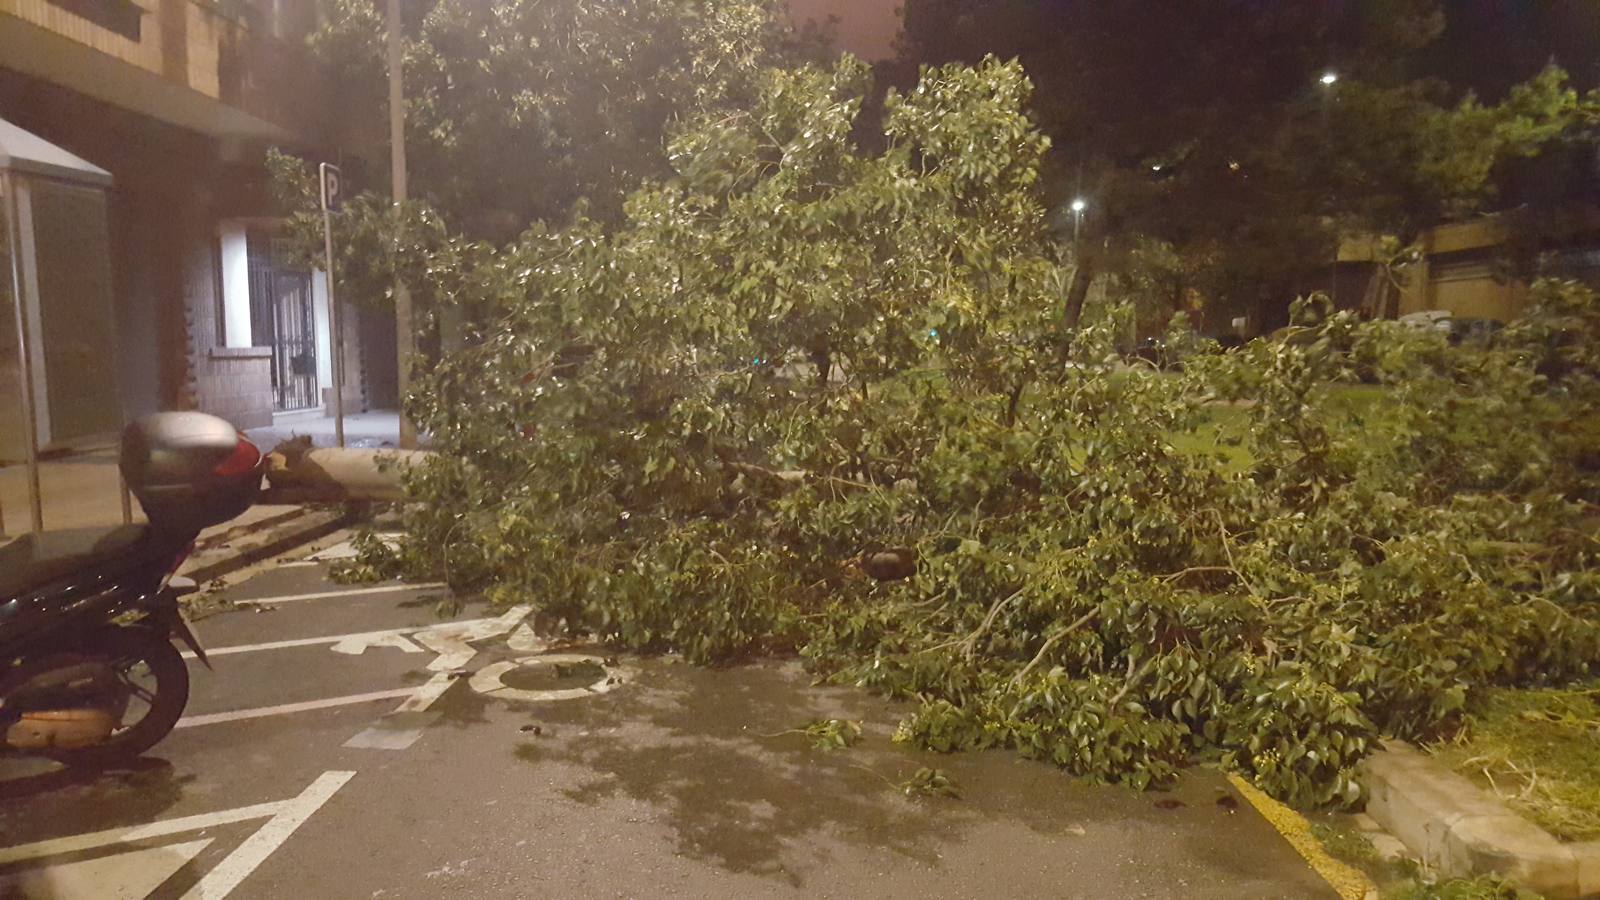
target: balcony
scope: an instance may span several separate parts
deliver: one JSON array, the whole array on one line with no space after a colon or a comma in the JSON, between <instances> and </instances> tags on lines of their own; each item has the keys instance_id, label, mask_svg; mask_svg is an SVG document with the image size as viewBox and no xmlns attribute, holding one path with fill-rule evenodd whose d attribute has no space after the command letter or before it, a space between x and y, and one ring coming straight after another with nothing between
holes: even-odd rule
<instances>
[{"instance_id":1,"label":"balcony","mask_svg":"<svg viewBox=\"0 0 1600 900\"><path fill-rule=\"evenodd\" d=\"M70 88L102 101L211 136L317 142L326 120L317 70L299 39L315 24L311 4L301 0L0 0L0 66Z\"/></svg>"}]
</instances>

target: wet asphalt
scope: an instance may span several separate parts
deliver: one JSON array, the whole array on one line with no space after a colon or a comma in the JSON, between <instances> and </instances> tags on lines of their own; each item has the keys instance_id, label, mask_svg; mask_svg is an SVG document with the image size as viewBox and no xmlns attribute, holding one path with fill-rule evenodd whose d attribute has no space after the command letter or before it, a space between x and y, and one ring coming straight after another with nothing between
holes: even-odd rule
<instances>
[{"instance_id":1,"label":"wet asphalt","mask_svg":"<svg viewBox=\"0 0 1600 900\"><path fill-rule=\"evenodd\" d=\"M1335 894L1249 804L1217 801L1233 794L1220 773L1195 767L1169 792L1150 794L1088 784L1005 751L939 756L905 749L889 739L908 708L850 688L814 686L800 665L787 659L713 671L666 658L613 658L608 669L517 662L550 652L510 629L472 644L468 663L441 673L428 667L440 656L411 634L371 642L370 632L422 629L504 615L471 602L440 610L441 590L409 588L364 593L329 582L322 564L273 567L224 591L232 601L335 592L332 597L243 606L196 623L208 648L255 648L217 655L210 672L195 661L188 721L131 771L76 775L27 760L0 759L0 896L179 898L193 891L238 898L643 897L1322 898ZM864 739L849 750L825 753L786 731L823 717L860 721ZM960 798L907 798L896 786L922 767L939 768L956 783ZM449 681L427 710L401 712L406 692ZM556 647L553 652L607 659L600 648ZM368 633L337 652L327 637ZM375 735L379 746L346 746L357 735ZM471 676L492 668L502 673L493 685Z\"/></svg>"}]
</instances>

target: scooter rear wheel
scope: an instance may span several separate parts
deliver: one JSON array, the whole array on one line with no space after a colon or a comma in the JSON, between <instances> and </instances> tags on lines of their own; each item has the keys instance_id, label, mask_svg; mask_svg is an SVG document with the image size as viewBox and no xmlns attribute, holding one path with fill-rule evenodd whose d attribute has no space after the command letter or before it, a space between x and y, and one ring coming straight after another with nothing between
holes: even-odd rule
<instances>
[{"instance_id":1,"label":"scooter rear wheel","mask_svg":"<svg viewBox=\"0 0 1600 900\"><path fill-rule=\"evenodd\" d=\"M171 732L186 707L190 686L187 666L181 655L164 633L142 628L115 628L94 633L73 649L73 653L110 660L114 669L122 675L142 663L153 677L155 686L148 699L148 708L138 721L117 730L102 743L76 749L54 749L43 752L46 756L69 767L102 768L124 764L138 758Z\"/></svg>"}]
</instances>

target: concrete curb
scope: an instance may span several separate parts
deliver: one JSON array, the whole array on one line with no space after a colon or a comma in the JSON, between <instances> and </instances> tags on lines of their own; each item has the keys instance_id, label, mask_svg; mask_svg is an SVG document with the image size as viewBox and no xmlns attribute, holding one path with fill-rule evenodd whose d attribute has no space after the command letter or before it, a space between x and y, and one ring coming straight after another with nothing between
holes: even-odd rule
<instances>
[{"instance_id":1,"label":"concrete curb","mask_svg":"<svg viewBox=\"0 0 1600 900\"><path fill-rule=\"evenodd\" d=\"M1387 740L1381 750L1362 762L1359 773L1368 795L1367 813L1426 863L1449 877L1494 874L1558 900L1600 897L1600 843L1565 844L1516 814L1496 797L1406 743Z\"/></svg>"},{"instance_id":2,"label":"concrete curb","mask_svg":"<svg viewBox=\"0 0 1600 900\"><path fill-rule=\"evenodd\" d=\"M203 585L207 582L315 540L354 523L361 518L361 512L353 507L322 510L302 509L218 535L200 544L179 572Z\"/></svg>"}]
</instances>

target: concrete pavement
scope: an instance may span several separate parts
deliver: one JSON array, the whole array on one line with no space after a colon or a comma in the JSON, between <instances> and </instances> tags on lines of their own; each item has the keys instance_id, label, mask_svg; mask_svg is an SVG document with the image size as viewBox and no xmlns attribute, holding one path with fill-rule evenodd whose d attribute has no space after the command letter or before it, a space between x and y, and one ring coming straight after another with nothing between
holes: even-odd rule
<instances>
[{"instance_id":1,"label":"concrete pavement","mask_svg":"<svg viewBox=\"0 0 1600 900\"><path fill-rule=\"evenodd\" d=\"M41 489L45 529L50 530L110 527L123 524L116 452L112 447L82 453L41 463ZM4 527L0 531L0 544L28 532L31 526L26 469L22 464L0 466L0 511ZM273 505L254 506L235 519L207 531L211 534L279 516L295 507ZM135 500L132 504L133 522L144 522L144 517Z\"/></svg>"},{"instance_id":2,"label":"concrete pavement","mask_svg":"<svg viewBox=\"0 0 1600 900\"><path fill-rule=\"evenodd\" d=\"M268 452L282 442L298 437L308 437L316 447L336 447L335 422L332 416L319 415L303 416L279 416L272 425L248 430L247 436ZM382 410L347 414L345 418L346 445L350 447L369 448L397 447L399 424L397 412Z\"/></svg>"},{"instance_id":3,"label":"concrete pavement","mask_svg":"<svg viewBox=\"0 0 1600 900\"><path fill-rule=\"evenodd\" d=\"M203 640L217 652L214 673L198 667L187 719L140 770L89 777L0 765L0 883L47 885L56 900L122 885L130 897L699 897L1332 897L1333 892L1247 803L1217 803L1232 792L1219 773L1193 768L1169 794L1143 794L1085 783L1003 752L941 756L906 750L888 740L905 708L855 690L814 686L791 660L709 671L666 659L615 659L599 648L552 646L535 636L524 614L451 601L437 588L392 585L340 587L315 563L279 567L230 588L239 610L197 623ZM831 716L861 721L865 738L850 750L822 754L783 731ZM939 767L956 780L962 799L909 799L892 786L923 766Z\"/></svg>"}]
</instances>

